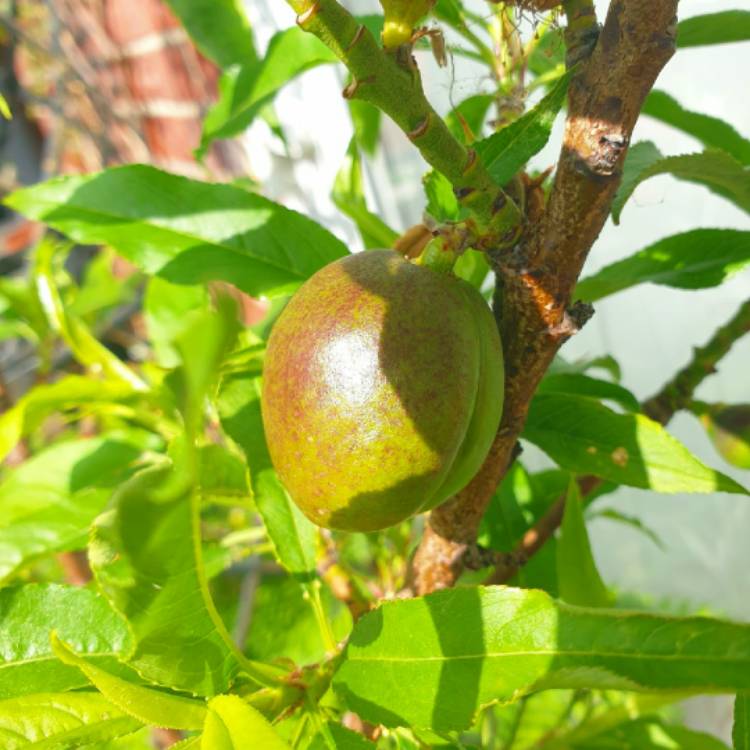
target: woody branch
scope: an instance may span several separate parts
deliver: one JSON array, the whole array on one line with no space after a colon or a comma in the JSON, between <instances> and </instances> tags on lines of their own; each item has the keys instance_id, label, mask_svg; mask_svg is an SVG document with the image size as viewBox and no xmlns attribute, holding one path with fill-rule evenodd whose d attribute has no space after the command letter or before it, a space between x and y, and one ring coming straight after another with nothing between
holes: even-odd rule
<instances>
[{"instance_id":1,"label":"woody branch","mask_svg":"<svg viewBox=\"0 0 750 750\"><path fill-rule=\"evenodd\" d=\"M571 304L571 296L585 260L606 219L621 178L621 169L631 134L645 98L658 75L674 51L677 0L612 0L605 22L592 53L579 67L570 85L565 133L550 199L540 219L529 227L513 251L496 253L492 259L497 278L494 306L503 341L506 363L505 404L501 425L486 461L473 481L451 500L431 513L413 565L413 588L420 594L454 585L462 572L466 552L475 542L479 523L491 498L510 465L533 393L559 348L584 323L590 313L585 306ZM571 1L563 5L568 15L568 50L580 44L580 26L593 24L589 2Z\"/></svg>"}]
</instances>

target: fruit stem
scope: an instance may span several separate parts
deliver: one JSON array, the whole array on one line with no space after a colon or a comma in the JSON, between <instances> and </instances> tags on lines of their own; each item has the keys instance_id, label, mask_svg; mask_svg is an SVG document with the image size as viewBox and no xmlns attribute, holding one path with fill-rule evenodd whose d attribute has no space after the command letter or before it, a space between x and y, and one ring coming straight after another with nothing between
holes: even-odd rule
<instances>
[{"instance_id":1,"label":"fruit stem","mask_svg":"<svg viewBox=\"0 0 750 750\"><path fill-rule=\"evenodd\" d=\"M451 273L459 256L449 245L444 237L439 236L432 239L426 246L418 260L418 264L429 268L439 273L446 274Z\"/></svg>"}]
</instances>

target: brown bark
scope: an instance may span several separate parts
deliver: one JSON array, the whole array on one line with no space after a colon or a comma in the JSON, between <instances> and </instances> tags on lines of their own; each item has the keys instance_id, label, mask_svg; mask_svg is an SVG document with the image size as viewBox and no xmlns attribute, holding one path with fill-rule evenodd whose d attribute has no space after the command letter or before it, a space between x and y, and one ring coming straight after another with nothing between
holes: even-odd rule
<instances>
[{"instance_id":1,"label":"brown bark","mask_svg":"<svg viewBox=\"0 0 750 750\"><path fill-rule=\"evenodd\" d=\"M494 303L506 358L505 407L499 431L485 464L471 483L459 494L431 514L413 564L413 584L418 595L453 585L462 571L464 553L473 542L485 509L511 462L514 447L521 432L533 393L559 348L589 317L585 306L570 306L570 299L587 254L605 222L621 177L622 165L633 128L645 98L662 68L673 54L677 0L612 0L607 18L594 49L571 82L565 132L551 197L541 219L527 230L522 241L514 250L492 259L498 282Z\"/></svg>"}]
</instances>

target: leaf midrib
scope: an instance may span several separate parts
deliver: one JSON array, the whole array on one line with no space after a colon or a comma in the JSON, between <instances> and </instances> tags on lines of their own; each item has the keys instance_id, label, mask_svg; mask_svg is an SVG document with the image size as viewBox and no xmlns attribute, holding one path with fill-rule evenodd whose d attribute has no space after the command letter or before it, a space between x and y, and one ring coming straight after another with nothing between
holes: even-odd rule
<instances>
[{"instance_id":1,"label":"leaf midrib","mask_svg":"<svg viewBox=\"0 0 750 750\"><path fill-rule=\"evenodd\" d=\"M244 254L232 246L223 244L218 241L192 234L183 230L179 230L142 219L132 219L126 215L113 213L100 209L92 209L76 204L64 204L42 199L37 203L56 209L65 205L72 206L83 214L87 214L117 219L124 223L136 224L141 223L172 234L190 241L229 251L241 258L252 260L264 264L288 274L292 273L303 281L306 277L303 272L280 265L255 254ZM169 258L169 263L179 256L179 254ZM47 220L46 215L38 214L42 220ZM107 244L117 245L117 243L109 242Z\"/></svg>"},{"instance_id":2,"label":"leaf midrib","mask_svg":"<svg viewBox=\"0 0 750 750\"><path fill-rule=\"evenodd\" d=\"M522 650L503 652L486 652L478 654L472 654L449 656L403 657L371 657L355 655L347 658L348 662L401 662L408 663L465 661L539 656L576 657L597 657L606 658L651 661L710 662L744 664L750 665L750 656L739 658L723 656L708 656L665 654L629 654L618 652L547 649Z\"/></svg>"}]
</instances>

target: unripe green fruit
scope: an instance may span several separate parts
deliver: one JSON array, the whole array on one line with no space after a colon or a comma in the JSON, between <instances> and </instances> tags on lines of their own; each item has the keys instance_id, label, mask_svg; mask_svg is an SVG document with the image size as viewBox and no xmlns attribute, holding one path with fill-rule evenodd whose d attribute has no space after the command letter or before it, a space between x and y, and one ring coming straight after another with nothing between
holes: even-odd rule
<instances>
[{"instance_id":1,"label":"unripe green fruit","mask_svg":"<svg viewBox=\"0 0 750 750\"><path fill-rule=\"evenodd\" d=\"M440 504L468 483L486 457L501 418L504 371L501 345L494 319L480 294L464 281L409 262L392 250L375 250L348 256L326 266L309 279L293 297L273 328L265 358L262 409L268 447L274 466L292 499L313 522L331 528L356 531L379 530Z\"/></svg>"},{"instance_id":2,"label":"unripe green fruit","mask_svg":"<svg viewBox=\"0 0 750 750\"><path fill-rule=\"evenodd\" d=\"M727 462L742 469L750 469L750 404L739 404L730 406L720 406L712 408L701 415L701 419L714 445Z\"/></svg>"}]
</instances>

